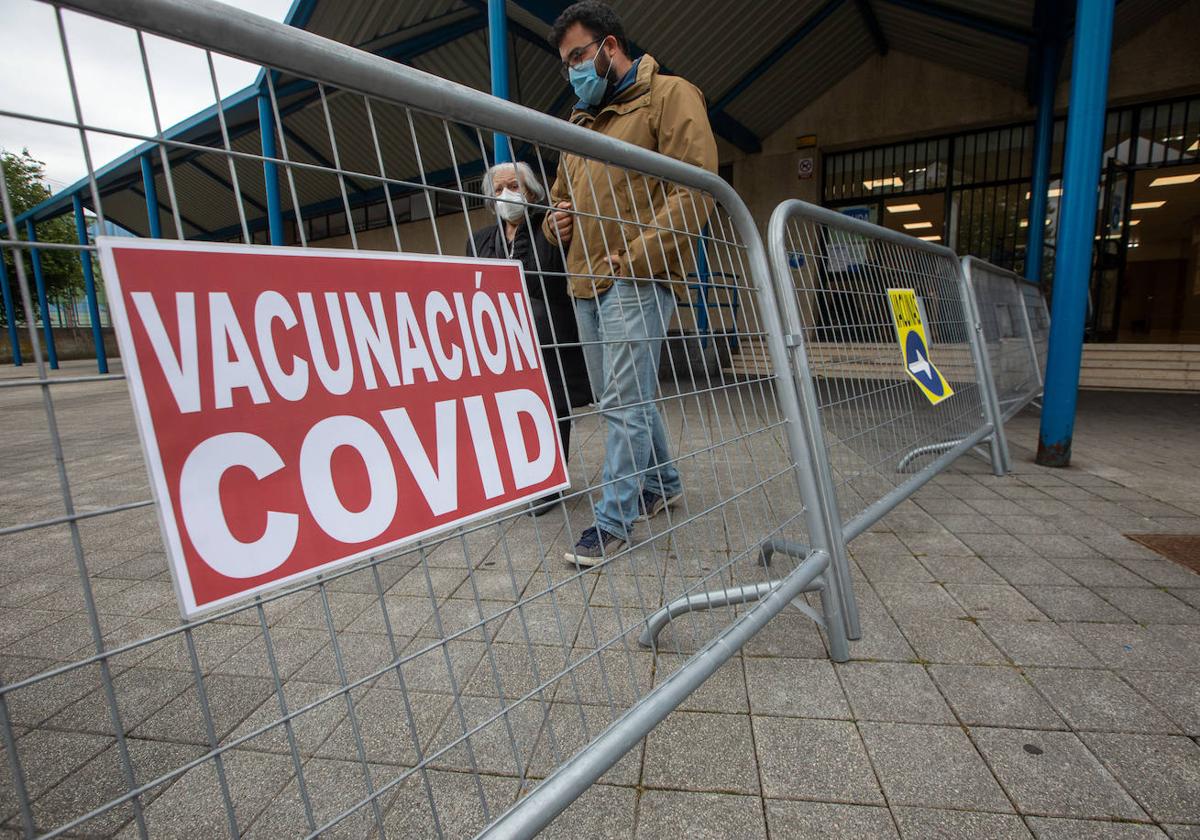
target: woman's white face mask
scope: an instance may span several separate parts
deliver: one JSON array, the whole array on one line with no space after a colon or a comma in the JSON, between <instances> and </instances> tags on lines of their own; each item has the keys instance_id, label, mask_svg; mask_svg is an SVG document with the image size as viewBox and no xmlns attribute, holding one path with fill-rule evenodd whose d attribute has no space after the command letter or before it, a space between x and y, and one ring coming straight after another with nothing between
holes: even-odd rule
<instances>
[{"instance_id":1,"label":"woman's white face mask","mask_svg":"<svg viewBox=\"0 0 1200 840\"><path fill-rule=\"evenodd\" d=\"M511 223L516 223L525 217L525 198L521 193L506 187L497 198L497 211L502 218Z\"/></svg>"}]
</instances>

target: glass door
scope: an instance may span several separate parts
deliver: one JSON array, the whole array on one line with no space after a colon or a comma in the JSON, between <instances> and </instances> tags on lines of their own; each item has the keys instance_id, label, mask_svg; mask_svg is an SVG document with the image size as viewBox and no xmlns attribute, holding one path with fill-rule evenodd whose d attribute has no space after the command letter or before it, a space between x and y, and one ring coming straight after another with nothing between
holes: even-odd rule
<instances>
[{"instance_id":1,"label":"glass door","mask_svg":"<svg viewBox=\"0 0 1200 840\"><path fill-rule=\"evenodd\" d=\"M1121 288L1124 277L1129 240L1129 212L1133 189L1133 171L1131 167L1113 158L1109 158L1105 174L1100 216L1094 254L1094 268L1089 298L1090 326L1088 340L1109 342L1117 340L1120 317Z\"/></svg>"}]
</instances>

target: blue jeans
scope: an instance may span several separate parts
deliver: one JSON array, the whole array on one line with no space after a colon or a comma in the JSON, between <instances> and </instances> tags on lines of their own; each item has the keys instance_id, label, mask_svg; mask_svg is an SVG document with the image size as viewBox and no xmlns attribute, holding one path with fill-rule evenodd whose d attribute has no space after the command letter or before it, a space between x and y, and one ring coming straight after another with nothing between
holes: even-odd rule
<instances>
[{"instance_id":1,"label":"blue jeans","mask_svg":"<svg viewBox=\"0 0 1200 840\"><path fill-rule=\"evenodd\" d=\"M627 538L639 511L639 499L643 488L667 498L682 491L680 476L671 459L665 427L656 403L658 372L663 342L676 304L670 289L660 283L618 280L597 298L575 300L580 337L596 401L607 424L602 496L594 511L596 525L612 534Z\"/></svg>"}]
</instances>

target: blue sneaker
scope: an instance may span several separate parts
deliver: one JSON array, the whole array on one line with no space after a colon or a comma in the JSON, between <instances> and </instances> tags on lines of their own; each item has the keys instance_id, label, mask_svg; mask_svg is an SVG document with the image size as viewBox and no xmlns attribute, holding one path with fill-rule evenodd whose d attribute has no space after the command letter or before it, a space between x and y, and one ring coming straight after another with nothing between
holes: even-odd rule
<instances>
[{"instance_id":1,"label":"blue sneaker","mask_svg":"<svg viewBox=\"0 0 1200 840\"><path fill-rule=\"evenodd\" d=\"M564 556L567 562L581 568L588 568L596 566L621 548L625 543L624 539L594 526L583 531L579 540L572 551L568 551Z\"/></svg>"},{"instance_id":2,"label":"blue sneaker","mask_svg":"<svg viewBox=\"0 0 1200 840\"><path fill-rule=\"evenodd\" d=\"M678 503L683 497L682 491L670 497L665 497L648 490L643 490L639 500L639 515L635 518L635 522L647 521Z\"/></svg>"}]
</instances>

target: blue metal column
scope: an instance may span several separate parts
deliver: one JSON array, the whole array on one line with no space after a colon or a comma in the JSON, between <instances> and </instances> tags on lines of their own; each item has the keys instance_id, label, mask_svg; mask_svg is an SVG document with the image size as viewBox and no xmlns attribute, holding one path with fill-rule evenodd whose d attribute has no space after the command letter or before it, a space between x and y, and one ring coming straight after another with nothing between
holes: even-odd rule
<instances>
[{"instance_id":1,"label":"blue metal column","mask_svg":"<svg viewBox=\"0 0 1200 840\"><path fill-rule=\"evenodd\" d=\"M1045 41L1040 48L1039 85L1035 134L1031 199L1028 215L1028 229L1025 271L1025 278L1034 283L1041 283L1044 255L1045 223L1047 214L1048 194L1054 123L1054 109L1060 45L1053 41Z\"/></svg>"},{"instance_id":2,"label":"blue metal column","mask_svg":"<svg viewBox=\"0 0 1200 840\"><path fill-rule=\"evenodd\" d=\"M23 366L19 340L19 333L16 323L15 310L9 280L2 253L0 253L0 285L7 322L8 333L12 349L14 366ZM16 250L13 258L18 258Z\"/></svg>"},{"instance_id":3,"label":"blue metal column","mask_svg":"<svg viewBox=\"0 0 1200 840\"><path fill-rule=\"evenodd\" d=\"M1070 460L1096 222L1098 188L1105 117L1114 7L1114 0L1079 0L1077 6L1063 183L1051 317L1051 325L1037 463L1046 466L1066 467Z\"/></svg>"},{"instance_id":4,"label":"blue metal column","mask_svg":"<svg viewBox=\"0 0 1200 840\"><path fill-rule=\"evenodd\" d=\"M264 160L265 191L268 219L270 245L285 245L280 197L278 164ZM257 98L262 154L264 158L277 158L274 116L269 94L265 91L259 93Z\"/></svg>"},{"instance_id":5,"label":"blue metal column","mask_svg":"<svg viewBox=\"0 0 1200 840\"><path fill-rule=\"evenodd\" d=\"M161 228L156 183L154 177L151 152L145 152L140 157L141 171L146 204L150 235L151 238L161 238Z\"/></svg>"},{"instance_id":6,"label":"blue metal column","mask_svg":"<svg viewBox=\"0 0 1200 840\"><path fill-rule=\"evenodd\" d=\"M96 351L97 364L99 373L106 375L109 371L100 318L95 280L90 251L80 251L80 260L85 282L85 292L92 328L93 339ZM80 245L87 246L89 242L85 218L81 201L78 194L73 194L72 199L75 218L77 238Z\"/></svg>"},{"instance_id":7,"label":"blue metal column","mask_svg":"<svg viewBox=\"0 0 1200 840\"><path fill-rule=\"evenodd\" d=\"M488 14L490 67L492 95L507 100L509 96L509 46L506 7L506 0L488 0ZM494 163L508 162L512 160L512 156L508 137L497 132L494 136Z\"/></svg>"},{"instance_id":8,"label":"blue metal column","mask_svg":"<svg viewBox=\"0 0 1200 840\"><path fill-rule=\"evenodd\" d=\"M41 263L39 249L31 247L29 252L34 274L39 306L42 319L47 356L51 369L58 369L59 365L53 335L44 276ZM36 243L36 229L32 220L27 220L26 224L27 238L30 243Z\"/></svg>"}]
</instances>

